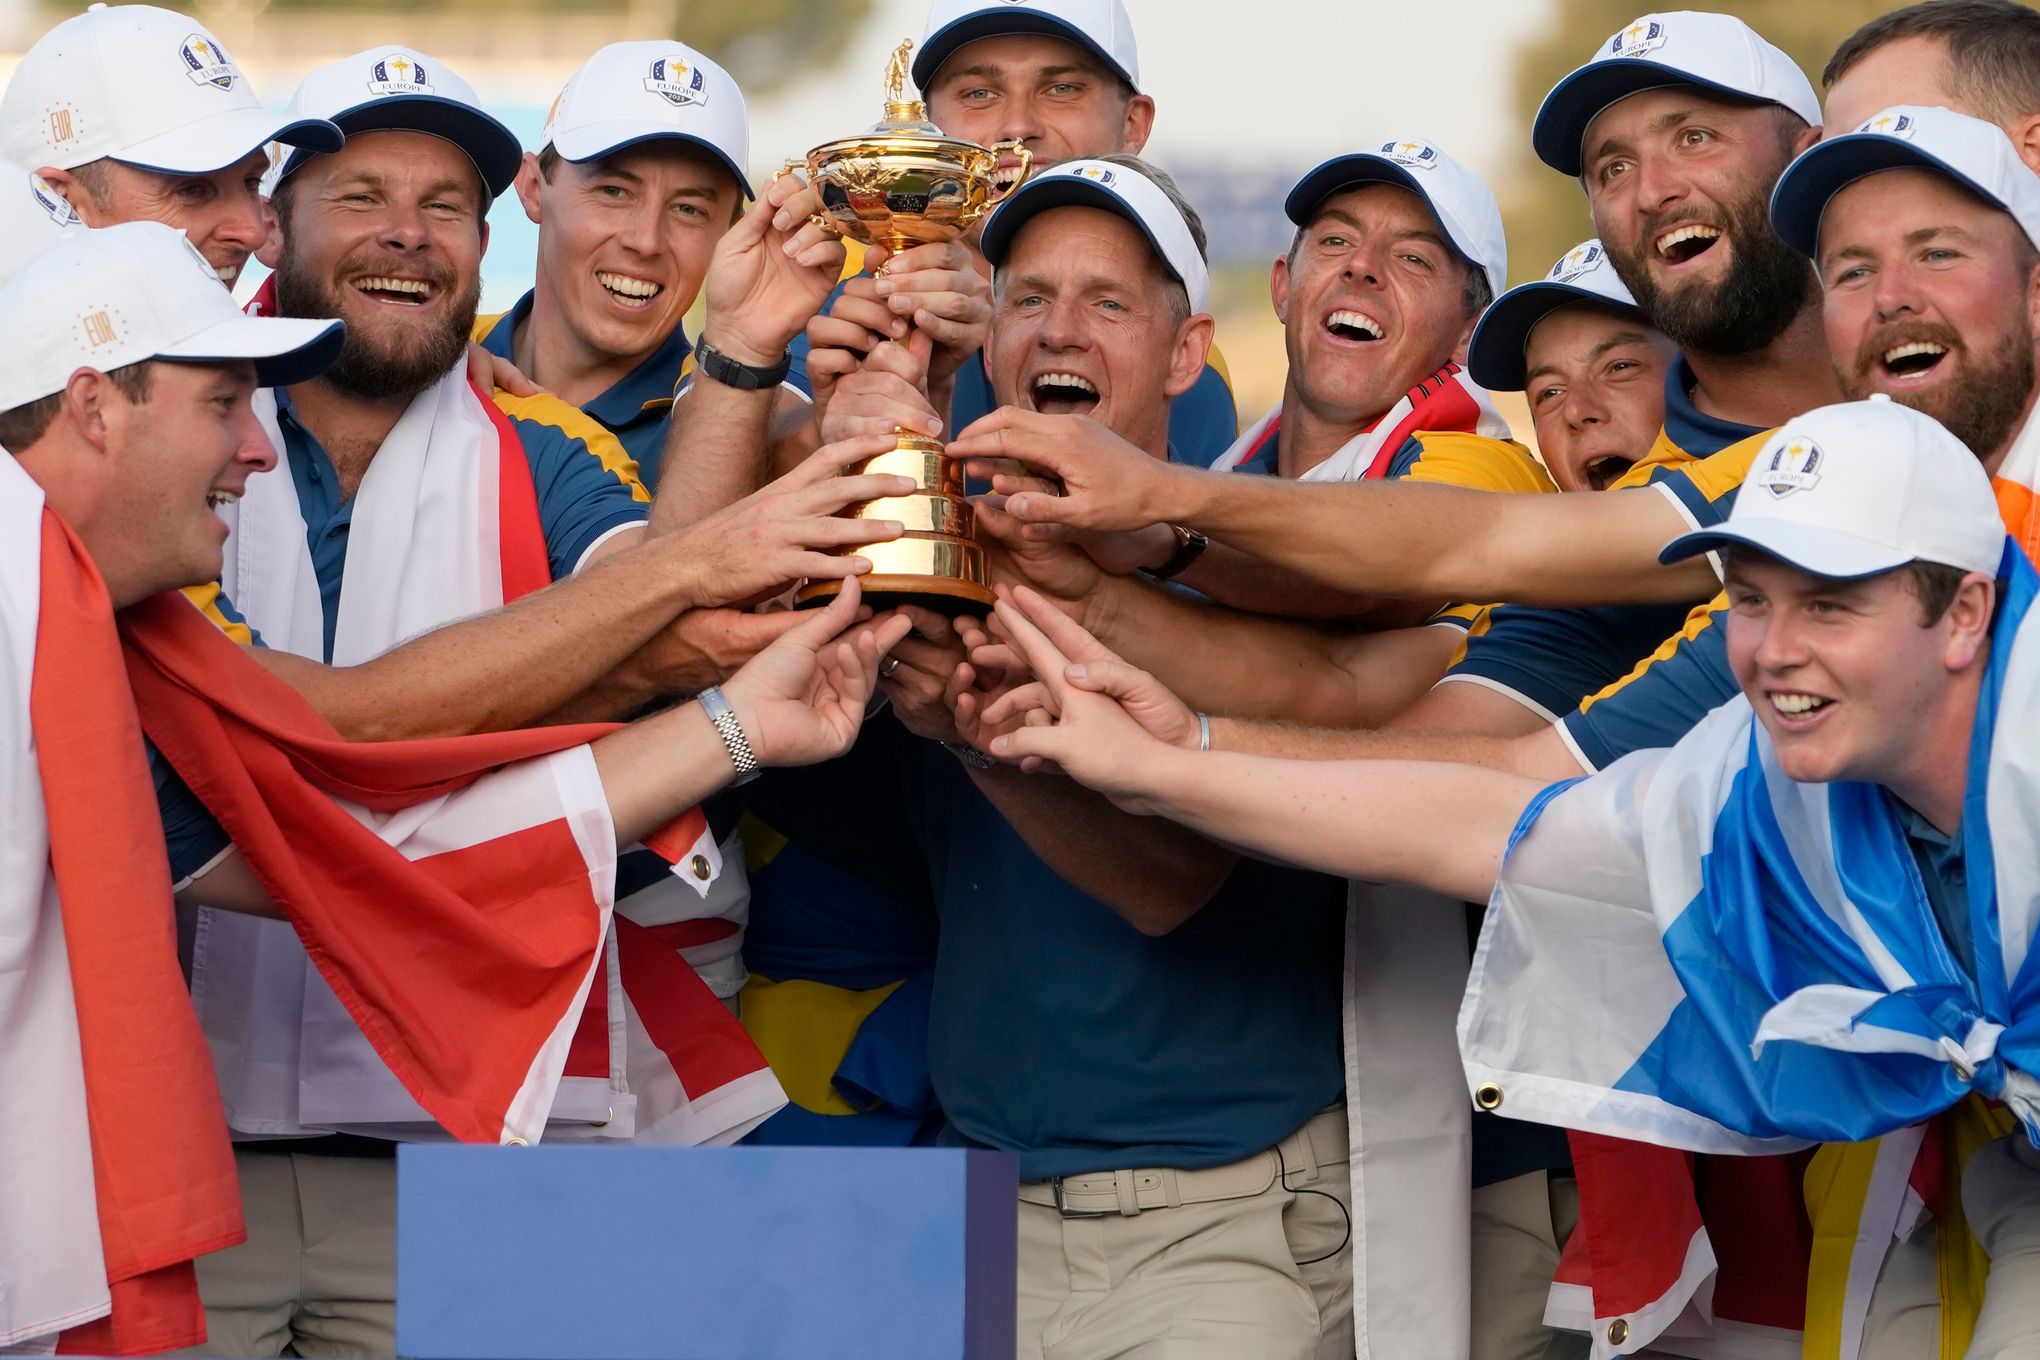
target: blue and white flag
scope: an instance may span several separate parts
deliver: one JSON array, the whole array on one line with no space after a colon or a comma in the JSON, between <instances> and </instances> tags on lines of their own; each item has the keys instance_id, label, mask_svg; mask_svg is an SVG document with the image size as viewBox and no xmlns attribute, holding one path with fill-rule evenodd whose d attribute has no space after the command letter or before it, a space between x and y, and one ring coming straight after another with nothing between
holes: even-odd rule
<instances>
[{"instance_id":1,"label":"blue and white flag","mask_svg":"<svg viewBox=\"0 0 2040 1360\"><path fill-rule=\"evenodd\" d=\"M2008 541L2001 602L1974 729L1962 826L1976 976L1948 948L1908 846L1904 807L1883 787L1858 783L1800 784L1784 776L1747 700L1740 696L1711 714L1672 749L1634 753L1594 777L1545 790L1517 826L1490 907L1458 1022L1462 1056L1475 1098L1506 1115L1702 1152L1763 1153L1873 1137L1935 1115L1973 1090L2005 1101L2040 1143L2040 1012L2040 968L2029 957L2040 900L2040 623L2024 627L2037 590L2034 569Z\"/></svg>"}]
</instances>

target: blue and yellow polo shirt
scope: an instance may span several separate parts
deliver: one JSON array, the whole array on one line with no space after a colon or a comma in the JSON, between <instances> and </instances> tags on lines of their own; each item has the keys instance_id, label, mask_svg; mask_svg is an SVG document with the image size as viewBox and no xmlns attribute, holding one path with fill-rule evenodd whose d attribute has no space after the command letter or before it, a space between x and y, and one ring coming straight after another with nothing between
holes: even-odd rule
<instances>
[{"instance_id":1,"label":"blue and yellow polo shirt","mask_svg":"<svg viewBox=\"0 0 2040 1360\"><path fill-rule=\"evenodd\" d=\"M1672 746L1707 713L1740 692L1727 660L1720 624L1728 605L1725 594L1693 608L1680 627L1622 677L1586 697L1559 722L1560 735L1585 769L1598 770L1631 751ZM1743 479L1770 432L1762 432L1708 458L1666 470L1658 485L1677 499L1697 529L1725 520Z\"/></svg>"},{"instance_id":2,"label":"blue and yellow polo shirt","mask_svg":"<svg viewBox=\"0 0 2040 1360\"><path fill-rule=\"evenodd\" d=\"M1690 608L1687 604L1622 605L1559 609L1507 604L1494 606L1472 626L1464 653L1441 683L1457 681L1481 684L1511 697L1555 724L1587 697L1619 680L1666 638L1684 628ZM1691 402L1692 376L1682 357L1667 374L1665 423L1651 452L1609 490L1651 486L1667 496L1694 528L1714 523L1725 515L1741 472L1723 490L1719 476L1687 474L1729 448L1762 432L1701 413Z\"/></svg>"},{"instance_id":3,"label":"blue and yellow polo shirt","mask_svg":"<svg viewBox=\"0 0 2040 1360\"><path fill-rule=\"evenodd\" d=\"M616 531L647 519L650 497L639 480L636 466L615 436L585 414L546 394L517 399L499 391L494 399L516 431L530 466L550 570L556 580L573 574L593 547ZM326 661L330 662L355 500L342 500L336 468L317 438L298 421L287 391L277 390L277 416L284 443L283 459L295 484L324 613Z\"/></svg>"},{"instance_id":4,"label":"blue and yellow polo shirt","mask_svg":"<svg viewBox=\"0 0 2040 1360\"><path fill-rule=\"evenodd\" d=\"M672 333L625 377L579 409L614 436L637 465L639 477L646 487L656 488L674 399L690 383L694 370L692 346L682 326L676 325ZM507 313L478 318L471 338L495 356L514 362L513 345L516 330L528 320L533 304L534 293L529 289ZM782 385L810 400L811 390L805 367L805 335L798 342L791 371Z\"/></svg>"}]
</instances>

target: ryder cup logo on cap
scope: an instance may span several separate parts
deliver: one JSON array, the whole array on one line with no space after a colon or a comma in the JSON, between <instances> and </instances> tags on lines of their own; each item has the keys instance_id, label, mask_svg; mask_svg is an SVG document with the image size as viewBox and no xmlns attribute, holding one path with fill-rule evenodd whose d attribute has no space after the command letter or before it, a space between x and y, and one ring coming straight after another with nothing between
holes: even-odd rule
<instances>
[{"instance_id":1,"label":"ryder cup logo on cap","mask_svg":"<svg viewBox=\"0 0 2040 1360\"><path fill-rule=\"evenodd\" d=\"M187 66L187 78L198 84L210 84L224 90L231 88L239 73L223 49L213 40L202 34L191 34L179 50Z\"/></svg>"},{"instance_id":2,"label":"ryder cup logo on cap","mask_svg":"<svg viewBox=\"0 0 2040 1360\"><path fill-rule=\"evenodd\" d=\"M726 69L697 51L672 41L637 41L612 44L599 50L568 80L555 101L541 135L539 149L550 147L564 160L579 165L644 143L669 142L692 145L708 152L733 175L745 196L753 195L745 173L748 160L748 115L742 92Z\"/></svg>"},{"instance_id":3,"label":"ryder cup logo on cap","mask_svg":"<svg viewBox=\"0 0 2040 1360\"><path fill-rule=\"evenodd\" d=\"M1526 347L1533 331L1551 312L1579 303L1590 303L1631 316L1638 328L1647 329L1649 324L1619 277L1599 239L1588 239L1573 247L1555 263L1544 279L1516 287L1502 294L1481 316L1469 344L1467 369L1478 383L1494 391L1522 391L1527 381Z\"/></svg>"},{"instance_id":4,"label":"ryder cup logo on cap","mask_svg":"<svg viewBox=\"0 0 2040 1360\"><path fill-rule=\"evenodd\" d=\"M1310 171L1291 190L1283 205L1290 220L1300 227L1309 225L1326 201L1338 194L1369 184L1382 183L1399 186L1417 195L1437 221L1455 252L1486 275L1493 295L1506 288L1507 258L1506 238L1499 208L1490 189L1480 177L1425 138L1397 138L1365 143L1375 149L1333 158Z\"/></svg>"},{"instance_id":5,"label":"ryder cup logo on cap","mask_svg":"<svg viewBox=\"0 0 2040 1360\"><path fill-rule=\"evenodd\" d=\"M398 50L375 59L370 63L367 86L371 93L378 96L425 94L435 93L428 78L425 63L411 54Z\"/></svg>"},{"instance_id":6,"label":"ryder cup logo on cap","mask_svg":"<svg viewBox=\"0 0 2040 1360\"><path fill-rule=\"evenodd\" d=\"M644 83L646 89L676 106L703 102L706 98L706 86L704 74L678 56L664 56L652 61L649 75Z\"/></svg>"},{"instance_id":7,"label":"ryder cup logo on cap","mask_svg":"<svg viewBox=\"0 0 2040 1360\"><path fill-rule=\"evenodd\" d=\"M964 46L984 38L1029 34L1060 38L1087 50L1136 90L1139 86L1138 56L1131 22L1121 0L953 0L934 0L912 63L912 79L925 93L946 61Z\"/></svg>"},{"instance_id":8,"label":"ryder cup logo on cap","mask_svg":"<svg viewBox=\"0 0 2040 1360\"><path fill-rule=\"evenodd\" d=\"M1575 247L1556 262L1547 276L1547 282L1566 283L1587 274L1606 261L1606 254L1598 239L1592 239Z\"/></svg>"},{"instance_id":9,"label":"ryder cup logo on cap","mask_svg":"<svg viewBox=\"0 0 2040 1360\"><path fill-rule=\"evenodd\" d=\"M1750 485L1760 487L1777 498L1818 485L1824 455L1819 446L1810 439L1798 437L1778 444L1755 463L1747 479Z\"/></svg>"},{"instance_id":10,"label":"ryder cup logo on cap","mask_svg":"<svg viewBox=\"0 0 2040 1360\"><path fill-rule=\"evenodd\" d=\"M483 110L473 86L443 64L408 47L389 45L368 49L317 68L303 79L292 97L290 111L301 116L328 120L348 137L378 131L417 132L439 137L459 147L476 166L490 195L499 197L512 183L523 156L521 144L506 126ZM301 148L292 152L273 173L277 183L300 170L311 157Z\"/></svg>"},{"instance_id":11,"label":"ryder cup logo on cap","mask_svg":"<svg viewBox=\"0 0 2040 1360\"><path fill-rule=\"evenodd\" d=\"M331 151L340 145L338 130L320 119L290 119L266 111L219 40L184 14L152 5L97 5L51 28L22 58L0 99L0 152L28 168L70 169L102 158L173 175L207 174L235 165L272 141Z\"/></svg>"},{"instance_id":12,"label":"ryder cup logo on cap","mask_svg":"<svg viewBox=\"0 0 2040 1360\"><path fill-rule=\"evenodd\" d=\"M1997 576L2010 547L1989 478L1975 454L1936 420L1879 395L1864 401L1831 405L1794 419L1772 435L1755 458L1728 519L1718 526L1676 537L1659 555L1668 564L1734 545L1752 548L1819 577L1844 580L1874 576L1919 560Z\"/></svg>"},{"instance_id":13,"label":"ryder cup logo on cap","mask_svg":"<svg viewBox=\"0 0 2040 1360\"><path fill-rule=\"evenodd\" d=\"M1741 20L1724 14L1684 11L1644 15L1604 40L1591 61L1560 80L1543 100L1532 127L1533 146L1540 160L1574 178L1583 173L1582 138L1598 114L1629 96L1649 90L1689 86L1738 102L1782 106L1811 126L1821 123L1820 105L1810 81L1788 55L1765 40Z\"/></svg>"},{"instance_id":14,"label":"ryder cup logo on cap","mask_svg":"<svg viewBox=\"0 0 2040 1360\"><path fill-rule=\"evenodd\" d=\"M1608 55L1616 57L1639 58L1663 45L1667 36L1664 20L1654 15L1641 18L1612 36L1607 47Z\"/></svg>"},{"instance_id":15,"label":"ryder cup logo on cap","mask_svg":"<svg viewBox=\"0 0 2040 1360\"><path fill-rule=\"evenodd\" d=\"M1995 124L1939 107L1895 106L1879 113L1854 132L1815 144L1791 163L1774 189L1769 211L1775 231L1789 246L1810 258L1816 258L1821 225L1832 201L1853 184L1889 169L1924 169L1943 176L2011 216L2040 249L2040 178L2029 169L2004 131Z\"/></svg>"},{"instance_id":16,"label":"ryder cup logo on cap","mask_svg":"<svg viewBox=\"0 0 2040 1360\"><path fill-rule=\"evenodd\" d=\"M1439 161L1439 153L1436 148L1427 142L1413 141L1385 142L1379 149L1379 153L1397 164L1427 170L1435 168Z\"/></svg>"},{"instance_id":17,"label":"ryder cup logo on cap","mask_svg":"<svg viewBox=\"0 0 2040 1360\"><path fill-rule=\"evenodd\" d=\"M1098 207L1127 219L1140 229L1168 273L1183 284L1193 315L1209 311L1209 270L1186 218L1157 182L1129 167L1109 165L1094 161L1071 161L1034 176L1013 191L988 219L979 244L995 270L1002 266L1020 229L1035 216L1059 206Z\"/></svg>"},{"instance_id":18,"label":"ryder cup logo on cap","mask_svg":"<svg viewBox=\"0 0 2040 1360\"><path fill-rule=\"evenodd\" d=\"M287 385L317 375L338 355L345 329L339 321L249 317L239 310L213 270L180 231L156 222L131 222L96 230L67 232L0 290L0 410L7 410L62 390L81 367L104 372L146 360L209 364L252 362L261 385Z\"/></svg>"}]
</instances>

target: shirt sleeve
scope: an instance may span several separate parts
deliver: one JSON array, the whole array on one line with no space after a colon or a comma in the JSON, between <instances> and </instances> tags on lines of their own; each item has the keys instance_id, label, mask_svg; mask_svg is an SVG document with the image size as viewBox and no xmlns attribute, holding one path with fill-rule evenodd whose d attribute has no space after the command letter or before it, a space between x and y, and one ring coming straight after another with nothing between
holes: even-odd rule
<instances>
[{"instance_id":1,"label":"shirt sleeve","mask_svg":"<svg viewBox=\"0 0 2040 1360\"><path fill-rule=\"evenodd\" d=\"M173 883L179 890L230 847L230 838L153 745L145 740L145 752L156 795L157 807L168 852Z\"/></svg>"},{"instance_id":2,"label":"shirt sleeve","mask_svg":"<svg viewBox=\"0 0 2040 1360\"><path fill-rule=\"evenodd\" d=\"M1711 711L1740 692L1728 662L1720 623L1727 607L1725 595L1693 609L1682 627L1621 679L1588 697L1559 723L1561 735L1583 767L1598 771L1633 751L1672 746Z\"/></svg>"},{"instance_id":3,"label":"shirt sleeve","mask_svg":"<svg viewBox=\"0 0 2040 1360\"><path fill-rule=\"evenodd\" d=\"M513 421L531 469L550 568L555 581L572 575L595 544L618 528L646 520L652 498L639 479L637 465L614 434L577 409L546 393L520 399L498 390L495 402Z\"/></svg>"},{"instance_id":4,"label":"shirt sleeve","mask_svg":"<svg viewBox=\"0 0 2040 1360\"><path fill-rule=\"evenodd\" d=\"M1184 464L1205 469L1232 446L1239 434L1239 424L1236 403L1223 358L1215 346L1210 351L1206 367L1189 390L1171 402L1169 442L1172 458Z\"/></svg>"},{"instance_id":5,"label":"shirt sleeve","mask_svg":"<svg viewBox=\"0 0 2040 1360\"><path fill-rule=\"evenodd\" d=\"M221 585L216 582L200 586L186 587L183 592L191 603L233 641L240 645L259 647L266 646L257 630L242 616L224 593Z\"/></svg>"},{"instance_id":6,"label":"shirt sleeve","mask_svg":"<svg viewBox=\"0 0 2040 1360\"><path fill-rule=\"evenodd\" d=\"M1455 486L1475 490L1516 493L1556 493L1556 487L1545 470L1522 445L1475 435L1450 432L1419 432L1411 436L1385 469L1390 478Z\"/></svg>"},{"instance_id":7,"label":"shirt sleeve","mask_svg":"<svg viewBox=\"0 0 2040 1360\"><path fill-rule=\"evenodd\" d=\"M1646 483L1666 495L1694 529L1713 527L1726 519L1733 506L1736 494L1767 434L1737 443L1710 456L1671 465L1655 465L1646 474Z\"/></svg>"},{"instance_id":8,"label":"shirt sleeve","mask_svg":"<svg viewBox=\"0 0 2040 1360\"><path fill-rule=\"evenodd\" d=\"M1574 710L1581 702L1622 678L1664 638L1682 625L1688 609L1680 604L1556 609L1517 605L1496 605L1473 625L1462 653L1440 683L1478 683L1509 696L1552 723Z\"/></svg>"}]
</instances>

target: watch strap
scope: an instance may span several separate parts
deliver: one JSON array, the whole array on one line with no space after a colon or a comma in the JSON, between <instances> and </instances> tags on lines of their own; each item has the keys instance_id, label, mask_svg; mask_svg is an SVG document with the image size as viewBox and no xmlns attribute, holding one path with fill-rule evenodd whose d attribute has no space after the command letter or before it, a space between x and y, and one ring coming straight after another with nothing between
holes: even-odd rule
<instances>
[{"instance_id":1,"label":"watch strap","mask_svg":"<svg viewBox=\"0 0 2040 1360\"><path fill-rule=\"evenodd\" d=\"M723 385L742 390L762 390L775 388L786 379L791 369L791 351L784 351L776 364L764 367L746 364L727 355L704 341L697 344L694 353L696 371Z\"/></svg>"},{"instance_id":2,"label":"watch strap","mask_svg":"<svg viewBox=\"0 0 2040 1360\"><path fill-rule=\"evenodd\" d=\"M1176 551L1160 566L1145 570L1144 574L1156 580L1169 580L1189 567L1210 546L1208 537L1194 528L1182 525L1169 525L1177 540Z\"/></svg>"},{"instance_id":3,"label":"watch strap","mask_svg":"<svg viewBox=\"0 0 2040 1360\"><path fill-rule=\"evenodd\" d=\"M719 735L736 771L732 787L747 783L757 778L763 770L731 706L718 687L710 686L699 693L697 699Z\"/></svg>"}]
</instances>

